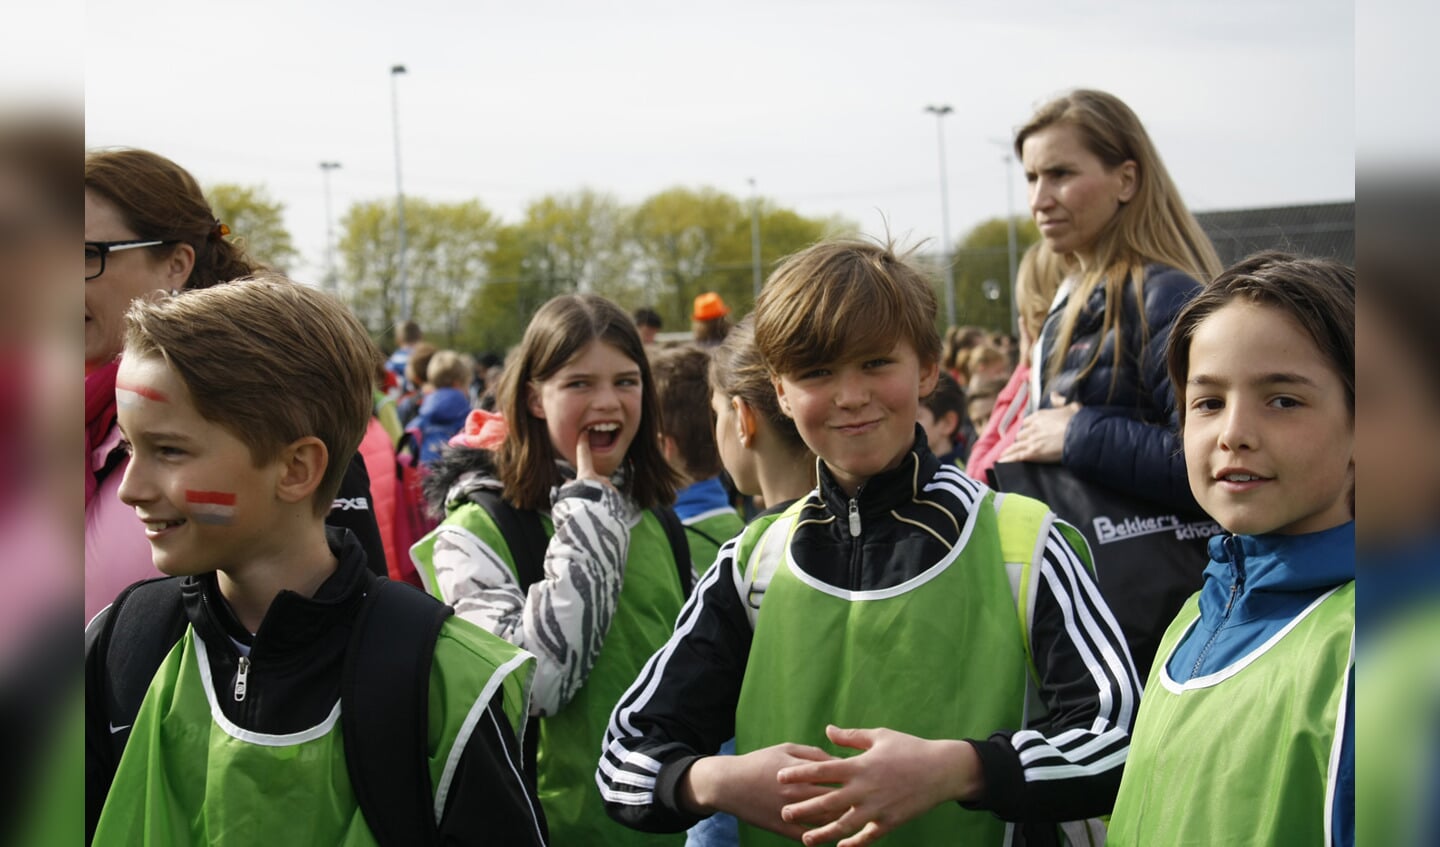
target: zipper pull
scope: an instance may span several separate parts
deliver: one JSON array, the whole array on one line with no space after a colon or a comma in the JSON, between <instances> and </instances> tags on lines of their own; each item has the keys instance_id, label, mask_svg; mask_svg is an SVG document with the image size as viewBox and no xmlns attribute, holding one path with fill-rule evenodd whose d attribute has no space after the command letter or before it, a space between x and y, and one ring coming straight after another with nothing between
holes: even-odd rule
<instances>
[{"instance_id":1,"label":"zipper pull","mask_svg":"<svg viewBox=\"0 0 1440 847\"><path fill-rule=\"evenodd\" d=\"M248 675L251 663L249 657L241 656L239 659L238 669L234 691L234 698L236 702L240 702L245 699L248 681Z\"/></svg>"},{"instance_id":2,"label":"zipper pull","mask_svg":"<svg viewBox=\"0 0 1440 847\"><path fill-rule=\"evenodd\" d=\"M852 537L858 537L861 533L861 527L860 516L858 508L858 498L853 498L849 501L848 508L848 517L850 533Z\"/></svg>"},{"instance_id":3,"label":"zipper pull","mask_svg":"<svg viewBox=\"0 0 1440 847\"><path fill-rule=\"evenodd\" d=\"M1230 558L1234 575L1230 589L1230 595L1223 614L1228 617L1240 591L1245 581L1244 558L1243 550L1237 538L1232 535L1224 541Z\"/></svg>"}]
</instances>

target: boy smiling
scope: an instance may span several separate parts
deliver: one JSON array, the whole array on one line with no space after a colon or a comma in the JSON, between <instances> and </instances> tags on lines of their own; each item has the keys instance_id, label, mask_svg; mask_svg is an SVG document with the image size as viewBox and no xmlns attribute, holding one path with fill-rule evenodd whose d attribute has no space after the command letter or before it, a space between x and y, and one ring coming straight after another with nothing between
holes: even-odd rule
<instances>
[{"instance_id":1,"label":"boy smiling","mask_svg":"<svg viewBox=\"0 0 1440 847\"><path fill-rule=\"evenodd\" d=\"M119 492L143 522L157 568L172 577L133 585L86 628L87 832L97 844L393 844L393 829L471 842L494 836L508 844L544 844L545 828L532 795L519 774L515 725L524 715L532 657L455 618L409 587L385 585L366 568L365 555L353 532L326 528L323 521L367 424L378 352L360 323L335 299L280 277L247 279L132 306L116 389L119 424L132 452ZM394 659L396 650L367 651L371 619L405 623L384 632L414 650L398 633L417 618L434 621L426 656L401 655L418 666L415 726L383 726L395 735L358 742L354 714L371 711L376 701L356 694L385 673L354 671ZM376 786L362 777L381 760L414 763L421 799L384 796L391 812L365 800Z\"/></svg>"},{"instance_id":2,"label":"boy smiling","mask_svg":"<svg viewBox=\"0 0 1440 847\"><path fill-rule=\"evenodd\" d=\"M1020 825L1031 843L1052 843L1057 822L1103 815L1114 800L1139 690L1125 645L1085 566L1089 553L1079 535L1034 501L997 495L931 455L916 416L920 399L936 386L940 343L935 329L936 301L928 280L885 246L839 240L818 245L786 260L764 287L755 310L755 342L772 374L779 404L819 459L819 487L782 514L762 518L726 546L677 622L673 638L654 656L615 710L597 776L610 815L630 826L655 831L680 830L719 810L741 819L742 844L781 843L775 833L812 845L837 841L852 847L886 836L886 844L1001 843ZM733 731L739 756L713 755ZM1027 680L1039 680L1027 705Z\"/></svg>"}]
</instances>

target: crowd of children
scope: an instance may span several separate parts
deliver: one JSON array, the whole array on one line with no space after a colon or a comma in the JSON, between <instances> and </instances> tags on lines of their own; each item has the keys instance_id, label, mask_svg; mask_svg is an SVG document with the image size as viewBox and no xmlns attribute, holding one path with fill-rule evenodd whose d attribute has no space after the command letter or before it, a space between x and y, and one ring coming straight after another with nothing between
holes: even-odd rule
<instances>
[{"instance_id":1,"label":"crowd of children","mask_svg":"<svg viewBox=\"0 0 1440 847\"><path fill-rule=\"evenodd\" d=\"M703 343L658 343L659 316L590 294L558 295L538 310L500 369L427 344L414 324L401 325L388 362L338 299L276 275L258 274L193 291L139 293L127 310L113 371L116 424L127 454L114 496L135 514L161 576L123 590L85 629L87 829L94 844L304 844L813 845L1354 843L1354 271L1332 261L1261 253L1215 275L1202 254L1194 277L1152 265L1094 264L1125 204L1144 196L1158 157L1122 158L1077 140L1080 120L1046 108L1018 135L1043 239L1027 251L1016 282L1019 342L966 327L939 334L933 281L892 244L831 238L783 260L739 320L713 291L694 302ZM1139 362L1148 393L1170 407L1125 418L1179 444L1189 496L1220 524L1201 589L1170 624L1145 682L1096 579L1096 552L1043 502L988 487L986 470L1066 435L1064 422L1126 416L1056 388L1075 336L1107 337L1068 385L1080 392L1097 361ZM385 581L352 530L325 523L358 450L384 495ZM1093 290L1140 300L1162 290L1167 318L1129 354L1076 304ZM1125 108L1101 92L1076 92L1063 108ZM409 497L424 498L429 522L398 530ZM393 463L409 437L413 475Z\"/></svg>"}]
</instances>

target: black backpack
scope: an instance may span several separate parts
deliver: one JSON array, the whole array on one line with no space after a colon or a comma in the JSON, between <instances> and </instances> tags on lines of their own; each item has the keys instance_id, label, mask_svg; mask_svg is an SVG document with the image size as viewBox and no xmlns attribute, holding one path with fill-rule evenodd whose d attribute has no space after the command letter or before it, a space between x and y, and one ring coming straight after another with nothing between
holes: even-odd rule
<instances>
[{"instance_id":1,"label":"black backpack","mask_svg":"<svg viewBox=\"0 0 1440 847\"><path fill-rule=\"evenodd\" d=\"M438 632L454 609L410 586L378 577L362 603L344 662L341 680L341 725L348 776L365 820L380 845L440 845L440 833L434 817L434 802L427 757L429 676ZM105 625L105 706L112 727L132 725L156 671L188 627L179 577L146 580L127 589L111 605ZM117 736L116 762L128 736Z\"/></svg>"}]
</instances>

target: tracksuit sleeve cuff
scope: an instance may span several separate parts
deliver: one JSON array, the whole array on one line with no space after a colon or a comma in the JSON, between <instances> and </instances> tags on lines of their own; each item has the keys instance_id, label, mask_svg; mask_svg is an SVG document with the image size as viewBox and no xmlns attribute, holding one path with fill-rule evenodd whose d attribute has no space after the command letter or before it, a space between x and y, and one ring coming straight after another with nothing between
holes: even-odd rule
<instances>
[{"instance_id":1,"label":"tracksuit sleeve cuff","mask_svg":"<svg viewBox=\"0 0 1440 847\"><path fill-rule=\"evenodd\" d=\"M683 807L680 803L679 788L681 781L692 765L703 756L692 755L678 758L664 763L656 777L655 792L655 802L672 815L690 821L692 825L708 816L698 816Z\"/></svg>"},{"instance_id":2,"label":"tracksuit sleeve cuff","mask_svg":"<svg viewBox=\"0 0 1440 847\"><path fill-rule=\"evenodd\" d=\"M1021 801L1025 785L1023 769L1007 734L998 733L983 741L967 739L977 753L985 779L986 790L984 796L974 801L960 803L964 808L991 812L1005 820L1017 820L1021 818Z\"/></svg>"}]
</instances>

